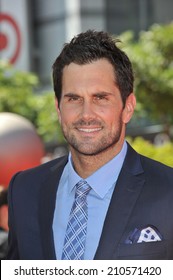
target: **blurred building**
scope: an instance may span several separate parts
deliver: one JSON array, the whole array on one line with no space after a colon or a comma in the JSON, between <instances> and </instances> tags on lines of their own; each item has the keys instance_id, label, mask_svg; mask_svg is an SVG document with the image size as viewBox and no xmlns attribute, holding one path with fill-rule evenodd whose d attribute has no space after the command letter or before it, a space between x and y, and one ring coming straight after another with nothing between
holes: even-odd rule
<instances>
[{"instance_id":1,"label":"blurred building","mask_svg":"<svg viewBox=\"0 0 173 280\"><path fill-rule=\"evenodd\" d=\"M78 33L89 29L104 30L117 35L127 30L133 30L136 35L142 30L146 30L154 23L167 23L173 20L173 0L167 0L93 0L31 0L0 0L0 58L8 58L18 69L36 72L40 78L44 87L49 87L51 83L51 66L55 58L61 50L63 44L73 36Z\"/></svg>"}]
</instances>

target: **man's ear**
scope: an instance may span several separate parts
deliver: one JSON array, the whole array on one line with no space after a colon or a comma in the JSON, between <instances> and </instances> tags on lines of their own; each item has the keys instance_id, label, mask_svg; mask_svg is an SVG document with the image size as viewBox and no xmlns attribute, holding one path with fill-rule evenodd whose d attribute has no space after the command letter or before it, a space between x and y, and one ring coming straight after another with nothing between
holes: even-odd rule
<instances>
[{"instance_id":1,"label":"man's ear","mask_svg":"<svg viewBox=\"0 0 173 280\"><path fill-rule=\"evenodd\" d=\"M136 103L136 98L134 94L135 93L132 93L127 97L125 105L123 112L123 122L126 124L130 121L133 115L135 109Z\"/></svg>"},{"instance_id":2,"label":"man's ear","mask_svg":"<svg viewBox=\"0 0 173 280\"><path fill-rule=\"evenodd\" d=\"M58 116L58 119L61 124L61 116L60 109L59 105L60 105L56 97L55 98L55 105Z\"/></svg>"}]
</instances>

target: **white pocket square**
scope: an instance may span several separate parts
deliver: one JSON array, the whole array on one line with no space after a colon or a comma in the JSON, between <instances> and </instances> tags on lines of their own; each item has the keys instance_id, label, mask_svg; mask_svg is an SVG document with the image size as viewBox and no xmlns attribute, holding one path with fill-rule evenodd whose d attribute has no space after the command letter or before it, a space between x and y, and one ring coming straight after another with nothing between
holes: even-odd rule
<instances>
[{"instance_id":1,"label":"white pocket square","mask_svg":"<svg viewBox=\"0 0 173 280\"><path fill-rule=\"evenodd\" d=\"M162 237L160 233L157 228L151 225L147 225L147 226L140 229L136 228L132 231L130 233L128 237L125 242L127 244L139 243L146 242L150 242L161 241L162 239Z\"/></svg>"}]
</instances>

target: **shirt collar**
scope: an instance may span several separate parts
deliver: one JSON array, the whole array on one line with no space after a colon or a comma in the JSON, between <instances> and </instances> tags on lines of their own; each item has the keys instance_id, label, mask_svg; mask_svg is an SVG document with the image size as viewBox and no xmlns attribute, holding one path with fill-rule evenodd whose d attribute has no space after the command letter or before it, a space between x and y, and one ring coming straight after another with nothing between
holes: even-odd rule
<instances>
[{"instance_id":1,"label":"shirt collar","mask_svg":"<svg viewBox=\"0 0 173 280\"><path fill-rule=\"evenodd\" d=\"M121 169L126 155L127 149L127 144L125 141L120 152L110 161L104 165L95 172L92 175L85 179L97 195L102 199L115 184L119 175ZM82 179L75 171L72 164L72 160L71 153L69 155L68 165L69 191L73 191L72 190L77 183Z\"/></svg>"}]
</instances>

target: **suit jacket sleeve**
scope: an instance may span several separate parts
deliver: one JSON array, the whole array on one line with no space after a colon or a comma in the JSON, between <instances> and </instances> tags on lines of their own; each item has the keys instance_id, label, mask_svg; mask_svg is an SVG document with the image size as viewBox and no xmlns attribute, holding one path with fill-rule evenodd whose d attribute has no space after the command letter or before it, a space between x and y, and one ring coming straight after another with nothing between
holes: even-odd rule
<instances>
[{"instance_id":1,"label":"suit jacket sleeve","mask_svg":"<svg viewBox=\"0 0 173 280\"><path fill-rule=\"evenodd\" d=\"M7 259L10 260L18 260L19 258L18 248L18 244L16 235L15 230L15 224L13 214L14 216L13 209L12 193L13 189L13 181L14 181L17 174L12 178L12 179L9 186L8 201L8 207L9 217L8 219L9 227L11 230L9 231L8 244L8 248Z\"/></svg>"}]
</instances>

